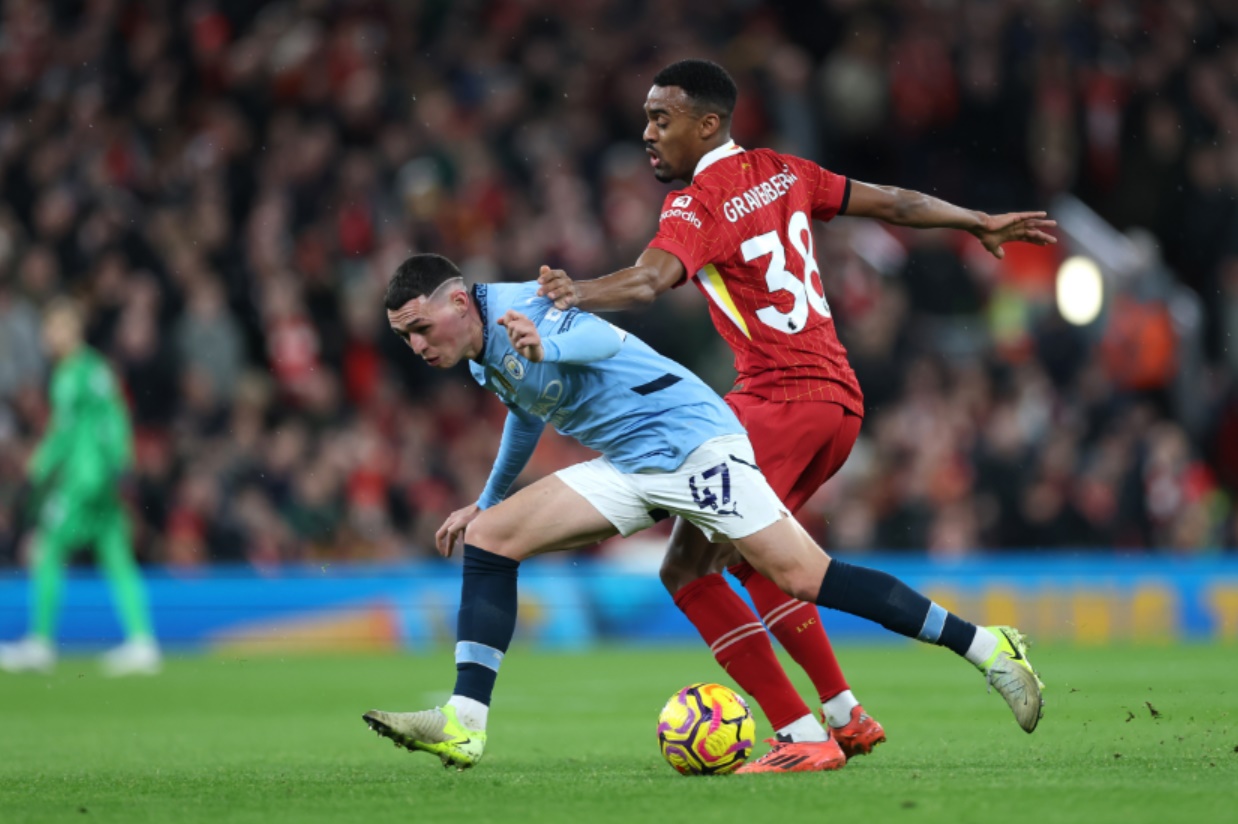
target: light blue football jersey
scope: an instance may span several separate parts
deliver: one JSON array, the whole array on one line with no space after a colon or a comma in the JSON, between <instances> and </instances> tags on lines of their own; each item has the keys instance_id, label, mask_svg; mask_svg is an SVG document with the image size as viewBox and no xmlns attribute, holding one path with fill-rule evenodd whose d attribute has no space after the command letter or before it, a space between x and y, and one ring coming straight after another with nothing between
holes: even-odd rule
<instances>
[{"instance_id":1,"label":"light blue football jersey","mask_svg":"<svg viewBox=\"0 0 1238 824\"><path fill-rule=\"evenodd\" d=\"M744 432L742 426L724 400L685 367L661 355L639 339L584 311L555 309L551 301L537 295L538 283L476 285L472 289L485 328L482 357L468 363L474 378L510 406L553 426L560 432L603 454L623 472L670 471L678 468L692 451L709 439ZM495 322L511 308L523 314L536 324L542 339L566 361L572 358L571 346L554 347L555 337L573 332L564 344L612 346L617 335L619 343L614 355L587 363L548 362L534 363L520 356L511 345L506 330Z\"/></svg>"}]
</instances>

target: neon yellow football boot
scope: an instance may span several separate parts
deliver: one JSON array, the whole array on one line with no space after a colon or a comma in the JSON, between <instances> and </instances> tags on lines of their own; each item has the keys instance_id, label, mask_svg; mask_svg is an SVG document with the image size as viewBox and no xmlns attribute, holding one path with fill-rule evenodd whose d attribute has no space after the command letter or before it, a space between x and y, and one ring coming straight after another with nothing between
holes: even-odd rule
<instances>
[{"instance_id":1,"label":"neon yellow football boot","mask_svg":"<svg viewBox=\"0 0 1238 824\"><path fill-rule=\"evenodd\" d=\"M362 717L378 735L392 740L396 746L413 751L422 751L438 756L445 767L455 767L462 770L475 766L482 758L486 740L486 731L468 730L459 720L455 708L450 705L423 711L406 713L371 710Z\"/></svg>"},{"instance_id":2,"label":"neon yellow football boot","mask_svg":"<svg viewBox=\"0 0 1238 824\"><path fill-rule=\"evenodd\" d=\"M995 652L978 668L984 673L991 689L996 689L1007 702L1023 730L1028 733L1033 732L1043 714L1043 701L1042 692L1044 685L1027 658L1027 642L1019 631L1011 627L995 626L991 627L980 627L979 631L988 632L996 637L998 643Z\"/></svg>"}]
</instances>

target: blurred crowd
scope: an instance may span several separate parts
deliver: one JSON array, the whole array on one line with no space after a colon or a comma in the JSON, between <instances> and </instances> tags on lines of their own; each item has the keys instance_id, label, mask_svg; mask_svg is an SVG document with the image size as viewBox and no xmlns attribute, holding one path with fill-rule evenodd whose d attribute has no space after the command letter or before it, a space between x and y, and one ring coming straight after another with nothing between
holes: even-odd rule
<instances>
[{"instance_id":1,"label":"blurred crowd","mask_svg":"<svg viewBox=\"0 0 1238 824\"><path fill-rule=\"evenodd\" d=\"M386 330L381 297L388 275L411 250L447 254L474 280L527 280L545 263L587 279L631 263L653 235L665 188L651 176L641 145L644 96L657 69L679 57L706 56L727 65L742 88L732 132L740 143L794 152L857 179L916 188L988 212L1046 208L1058 194L1074 193L1120 230L1142 226L1180 285L1199 297L1202 349L1186 402L1171 390L1185 350L1172 305L1134 290L1116 297L1094 329L1069 327L1053 307L1053 284L1062 249L1015 248L1000 262L958 233L896 231L843 218L819 230L820 269L835 318L867 396L865 431L847 467L805 508L805 525L838 551L903 550L952 555L988 549L1103 547L1143 551L1212 552L1238 545L1238 351L1228 345L1238 326L1238 9L1229 0L934 0L754 2L291 0L266 4L241 0L1 0L0 12L0 545L11 563L20 551L14 498L30 451L46 423L48 365L38 346L39 312L55 294L75 294L90 308L89 340L113 361L133 407L138 464L126 483L143 560L176 565L404 557L432 552L432 534L449 511L474 500L488 473L504 411L461 371L433 373ZM703 299L688 287L619 322L724 390L731 376L729 354L712 331ZM581 447L548 435L521 483L588 455Z\"/></svg>"}]
</instances>

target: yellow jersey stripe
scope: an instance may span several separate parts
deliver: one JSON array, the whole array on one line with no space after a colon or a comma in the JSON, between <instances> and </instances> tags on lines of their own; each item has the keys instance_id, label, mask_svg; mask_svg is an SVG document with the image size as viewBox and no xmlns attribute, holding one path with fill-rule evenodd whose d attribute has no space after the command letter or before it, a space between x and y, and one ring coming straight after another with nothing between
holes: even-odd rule
<instances>
[{"instance_id":1,"label":"yellow jersey stripe","mask_svg":"<svg viewBox=\"0 0 1238 824\"><path fill-rule=\"evenodd\" d=\"M721 275L713 264L708 264L697 273L698 280L710 297L735 324L747 338L751 340L751 335L744 319L738 310L726 287L724 280Z\"/></svg>"}]
</instances>

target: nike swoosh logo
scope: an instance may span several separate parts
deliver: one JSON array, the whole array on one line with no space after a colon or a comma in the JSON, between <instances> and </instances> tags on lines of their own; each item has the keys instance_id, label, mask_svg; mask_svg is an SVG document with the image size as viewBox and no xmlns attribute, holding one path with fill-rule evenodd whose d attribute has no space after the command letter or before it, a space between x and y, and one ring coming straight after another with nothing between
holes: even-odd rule
<instances>
[{"instance_id":1,"label":"nike swoosh logo","mask_svg":"<svg viewBox=\"0 0 1238 824\"><path fill-rule=\"evenodd\" d=\"M1024 657L1019 649L1017 644L1004 632L1002 632L1003 637L1008 641L1013 652L1013 656L1011 656L1011 660L1020 661L1025 660Z\"/></svg>"}]
</instances>

